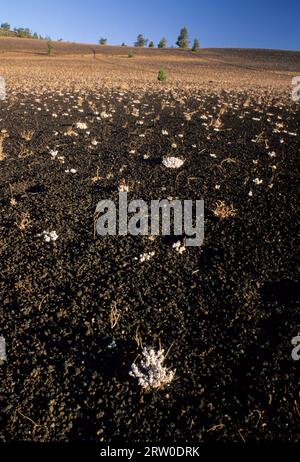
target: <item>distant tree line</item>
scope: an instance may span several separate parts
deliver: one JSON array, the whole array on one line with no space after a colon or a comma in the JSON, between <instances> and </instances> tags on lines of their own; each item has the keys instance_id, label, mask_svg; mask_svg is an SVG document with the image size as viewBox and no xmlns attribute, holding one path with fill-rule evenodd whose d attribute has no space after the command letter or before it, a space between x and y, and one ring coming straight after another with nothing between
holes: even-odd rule
<instances>
[{"instance_id":1,"label":"distant tree line","mask_svg":"<svg viewBox=\"0 0 300 462\"><path fill-rule=\"evenodd\" d=\"M5 22L0 24L0 36L18 37L22 38L26 38L44 40L50 40L50 38L48 37L43 37L35 32L34 33L28 28L22 28L22 27L11 29L11 25L7 22Z\"/></svg>"},{"instance_id":2,"label":"distant tree line","mask_svg":"<svg viewBox=\"0 0 300 462\"><path fill-rule=\"evenodd\" d=\"M190 43L188 29L184 26L180 31L176 44L178 48L185 49L189 49ZM149 48L155 48L155 43L151 40L150 42L143 34L139 34L134 44L135 47L140 48L146 47L148 45ZM166 48L168 43L166 38L164 37L157 43L157 48ZM195 38L192 47L192 51L197 51L200 47L199 39ZM107 45L108 42L106 38L100 38L99 43L101 45ZM127 46L123 41L122 46Z\"/></svg>"}]
</instances>

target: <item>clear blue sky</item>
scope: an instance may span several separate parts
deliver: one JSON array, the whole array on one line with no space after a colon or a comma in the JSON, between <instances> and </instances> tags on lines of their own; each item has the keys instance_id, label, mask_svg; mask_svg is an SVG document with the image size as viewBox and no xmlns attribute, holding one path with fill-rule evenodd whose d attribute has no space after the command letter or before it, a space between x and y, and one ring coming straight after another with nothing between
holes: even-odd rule
<instances>
[{"instance_id":1,"label":"clear blue sky","mask_svg":"<svg viewBox=\"0 0 300 462\"><path fill-rule=\"evenodd\" d=\"M100 37L107 37L110 44L133 43L138 33L142 33L148 38L156 42L165 35L170 45L175 44L180 28L185 25L189 28L191 38L198 37L202 47L244 47L300 50L300 0L151 0L1 0L0 22L8 21L12 27L28 27L42 35L49 35L53 40L61 38L65 40L87 43L96 43Z\"/></svg>"}]
</instances>

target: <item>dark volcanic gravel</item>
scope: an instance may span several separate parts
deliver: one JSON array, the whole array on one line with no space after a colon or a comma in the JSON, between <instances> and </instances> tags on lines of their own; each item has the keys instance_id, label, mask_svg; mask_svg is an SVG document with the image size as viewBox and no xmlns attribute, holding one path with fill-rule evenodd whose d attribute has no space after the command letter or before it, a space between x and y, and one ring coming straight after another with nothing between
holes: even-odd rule
<instances>
[{"instance_id":1,"label":"dark volcanic gravel","mask_svg":"<svg viewBox=\"0 0 300 462\"><path fill-rule=\"evenodd\" d=\"M299 307L296 288L297 258L297 180L299 172L299 106L282 97L264 94L248 98L247 93L166 91L163 87L156 93L105 90L96 93L72 92L17 95L0 103L0 126L3 151L0 163L0 243L1 263L0 286L0 333L7 342L7 360L0 368L0 437L2 441L156 441L233 441L274 440L297 441L299 433L299 362L292 360L292 338L299 334ZM181 255L171 246L177 239L158 237L154 240L139 236L94 238L94 211L99 199L117 199L119 185L125 182L129 187L129 199L205 199L205 240L201 247L189 247ZM164 390L144 393L129 373L131 365L140 352L138 337L147 346L170 348L166 363L176 374L174 381ZM214 214L218 200L236 209L236 215L222 219ZM162 166L162 156L180 157L186 161L178 171ZM47 244L41 235L44 230L57 231L58 239ZM109 316L113 307L120 313L117 324L112 328ZM138 258L142 253L154 251L152 260L141 263ZM19 229L24 216L30 223ZM87 129L76 127L77 122L86 123ZM76 168L76 174L64 172Z\"/></svg>"}]
</instances>

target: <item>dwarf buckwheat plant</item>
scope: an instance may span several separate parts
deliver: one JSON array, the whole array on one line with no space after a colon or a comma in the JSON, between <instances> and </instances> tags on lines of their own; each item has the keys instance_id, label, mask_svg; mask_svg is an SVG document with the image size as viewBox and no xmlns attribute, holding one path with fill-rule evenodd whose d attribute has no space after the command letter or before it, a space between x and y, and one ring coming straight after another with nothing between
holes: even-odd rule
<instances>
[{"instance_id":1,"label":"dwarf buckwheat plant","mask_svg":"<svg viewBox=\"0 0 300 462\"><path fill-rule=\"evenodd\" d=\"M174 157L164 157L162 161L163 165L168 168L176 169L181 167L184 163L184 160Z\"/></svg>"},{"instance_id":2,"label":"dwarf buckwheat plant","mask_svg":"<svg viewBox=\"0 0 300 462\"><path fill-rule=\"evenodd\" d=\"M142 352L143 358L141 361L139 368L135 363L132 364L131 369L130 375L138 380L139 385L146 391L161 389L168 385L173 380L175 375L175 371L172 371L163 366L165 359L165 355L163 349L156 351L152 348L145 347Z\"/></svg>"}]
</instances>

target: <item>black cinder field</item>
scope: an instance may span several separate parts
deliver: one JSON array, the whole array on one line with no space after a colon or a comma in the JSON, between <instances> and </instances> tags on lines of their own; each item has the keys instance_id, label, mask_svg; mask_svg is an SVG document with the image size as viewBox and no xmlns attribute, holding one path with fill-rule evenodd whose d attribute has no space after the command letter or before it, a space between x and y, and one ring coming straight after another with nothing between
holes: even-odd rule
<instances>
[{"instance_id":1,"label":"black cinder field","mask_svg":"<svg viewBox=\"0 0 300 462\"><path fill-rule=\"evenodd\" d=\"M74 71L81 63L68 55L49 58L33 56L31 70L26 69L25 58L10 56L7 48L0 68L7 81L7 98L0 102L0 302L1 334L6 340L7 358L0 367L0 439L4 442L24 441L39 442L101 442L188 441L211 442L296 441L299 428L298 362L292 358L292 339L299 334L299 306L297 292L297 184L299 176L299 103L291 101L288 75L300 69L299 53L276 55L277 65L273 67L271 58L263 62L269 76L265 82L260 79L264 70L251 68L250 51L210 51L219 57L223 52L223 65L209 61L206 75L201 74L201 66L192 53L183 55L191 74L177 77L174 51L149 52L130 59L131 77L120 67L120 56L101 54L105 66L119 67L117 83L100 80L92 56L81 57L87 64L77 75ZM204 199L205 237L201 247L185 247L185 236L97 236L94 232L96 204L105 198L117 202L120 189L128 191L128 199ZM164 349L166 367L175 374L166 386L145 390L130 373L133 363L139 364L143 348ZM183 160L181 167L172 170L163 164L166 156ZM157 72L164 65L172 82L157 82ZM211 81L214 72L231 75L233 80ZM132 76L146 66L142 83ZM56 79L56 66L66 74L66 79ZM244 68L232 61L237 56L247 64Z\"/></svg>"}]
</instances>

